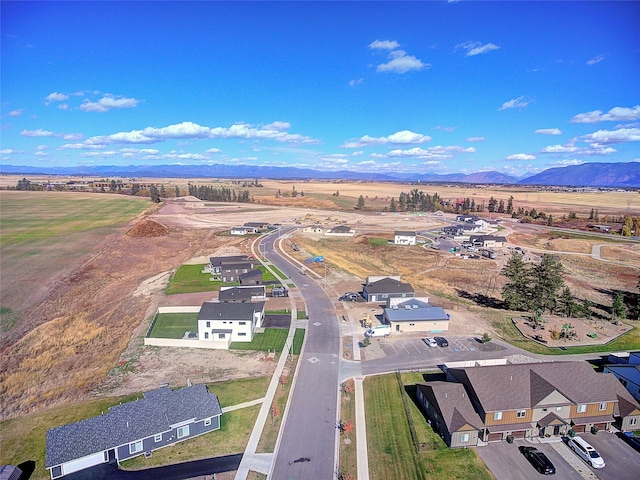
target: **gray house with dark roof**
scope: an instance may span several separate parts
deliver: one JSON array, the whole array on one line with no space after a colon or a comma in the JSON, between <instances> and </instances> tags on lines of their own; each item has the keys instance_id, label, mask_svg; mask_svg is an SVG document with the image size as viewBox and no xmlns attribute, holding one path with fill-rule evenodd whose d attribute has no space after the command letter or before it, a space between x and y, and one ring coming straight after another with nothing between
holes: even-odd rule
<instances>
[{"instance_id":1,"label":"gray house with dark roof","mask_svg":"<svg viewBox=\"0 0 640 480\"><path fill-rule=\"evenodd\" d=\"M449 447L460 447L477 446L479 433L483 427L483 423L473 407L464 386L458 383L437 381L423 384L417 384L416 395L418 402L422 407L430 421L433 428L443 439Z\"/></svg>"},{"instance_id":2,"label":"gray house with dark roof","mask_svg":"<svg viewBox=\"0 0 640 480\"><path fill-rule=\"evenodd\" d=\"M263 281L262 271L258 269L254 269L244 273L240 274L238 277L241 286L261 285Z\"/></svg>"},{"instance_id":3,"label":"gray house with dark roof","mask_svg":"<svg viewBox=\"0 0 640 480\"><path fill-rule=\"evenodd\" d=\"M389 277L386 277L374 282L365 284L363 288L363 296L367 302L387 302L389 298L411 298L415 297L415 291L411 285Z\"/></svg>"},{"instance_id":4,"label":"gray house with dark roof","mask_svg":"<svg viewBox=\"0 0 640 480\"><path fill-rule=\"evenodd\" d=\"M266 299L266 287L263 285L257 285L255 286L244 286L222 287L220 288L218 298L219 302L225 302L248 303L254 300L262 300Z\"/></svg>"},{"instance_id":5,"label":"gray house with dark roof","mask_svg":"<svg viewBox=\"0 0 640 480\"><path fill-rule=\"evenodd\" d=\"M144 394L142 399L114 406L105 414L77 422L50 429L46 433L46 466L53 479L107 462L119 462L142 454L149 455L153 451L220 428L221 409L217 396L211 393L203 383L172 391L168 386Z\"/></svg>"}]
</instances>

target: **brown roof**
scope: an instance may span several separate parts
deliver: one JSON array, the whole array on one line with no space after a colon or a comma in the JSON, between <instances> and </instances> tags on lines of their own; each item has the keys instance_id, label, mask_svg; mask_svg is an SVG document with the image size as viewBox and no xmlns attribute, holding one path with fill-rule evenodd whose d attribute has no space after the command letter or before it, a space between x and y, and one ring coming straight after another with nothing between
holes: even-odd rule
<instances>
[{"instance_id":1,"label":"brown roof","mask_svg":"<svg viewBox=\"0 0 640 480\"><path fill-rule=\"evenodd\" d=\"M464 425L469 425L478 430L482 428L483 424L480 418L474 409L463 385L458 383L437 381L417 385L429 400L440 413L446 425L449 432L453 432L463 429Z\"/></svg>"},{"instance_id":2,"label":"brown roof","mask_svg":"<svg viewBox=\"0 0 640 480\"><path fill-rule=\"evenodd\" d=\"M587 362L546 362L544 363L516 364L450 369L450 373L459 381L468 385L471 393L477 398L485 412L540 407L540 402L555 390L574 404L583 404L617 400L616 391L608 377L613 375L596 373Z\"/></svg>"},{"instance_id":3,"label":"brown roof","mask_svg":"<svg viewBox=\"0 0 640 480\"><path fill-rule=\"evenodd\" d=\"M546 427L550 425L558 425L567 424L567 422L561 418L556 415L555 413L551 412L537 422L538 427Z\"/></svg>"}]
</instances>

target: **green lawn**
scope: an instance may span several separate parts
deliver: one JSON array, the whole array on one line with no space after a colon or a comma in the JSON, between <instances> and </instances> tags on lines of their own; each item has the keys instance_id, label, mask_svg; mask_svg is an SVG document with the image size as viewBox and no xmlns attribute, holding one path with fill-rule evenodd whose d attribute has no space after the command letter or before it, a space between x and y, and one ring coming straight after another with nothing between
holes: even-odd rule
<instances>
[{"instance_id":1,"label":"green lawn","mask_svg":"<svg viewBox=\"0 0 640 480\"><path fill-rule=\"evenodd\" d=\"M371 246L373 247L378 246L385 246L389 245L389 240L385 238L372 237L369 239L370 245Z\"/></svg>"},{"instance_id":2,"label":"green lawn","mask_svg":"<svg viewBox=\"0 0 640 480\"><path fill-rule=\"evenodd\" d=\"M266 328L264 332L255 334L252 342L232 342L229 348L237 350L275 351L280 353L283 349L288 333L288 329L270 328Z\"/></svg>"},{"instance_id":3,"label":"green lawn","mask_svg":"<svg viewBox=\"0 0 640 480\"><path fill-rule=\"evenodd\" d=\"M480 479L493 479L492 475L473 449L449 449L435 432L427 424L421 412L410 398L409 403L414 423L417 437L423 445L420 453L416 453L402 400L400 388L395 374L367 377L364 383L364 394L367 407L367 435L369 463L369 476L371 480L402 479L424 480L445 478L455 480Z\"/></svg>"},{"instance_id":4,"label":"green lawn","mask_svg":"<svg viewBox=\"0 0 640 480\"><path fill-rule=\"evenodd\" d=\"M305 334L305 330L303 329L298 328L297 330L296 328L294 335L292 352L295 356L300 354L304 339Z\"/></svg>"},{"instance_id":5,"label":"green lawn","mask_svg":"<svg viewBox=\"0 0 640 480\"><path fill-rule=\"evenodd\" d=\"M201 273L205 265L201 264L199 265L181 265L174 274L169 283L166 290L166 295L211 291L217 291L222 283L219 281L210 281L211 275L208 273Z\"/></svg>"},{"instance_id":6,"label":"green lawn","mask_svg":"<svg viewBox=\"0 0 640 480\"><path fill-rule=\"evenodd\" d=\"M186 331L197 332L198 330L197 317L199 313L163 313L158 315L154 326L150 334L150 338L161 338L182 339Z\"/></svg>"},{"instance_id":7,"label":"green lawn","mask_svg":"<svg viewBox=\"0 0 640 480\"><path fill-rule=\"evenodd\" d=\"M264 397L267 391L271 378L269 375L262 377L252 377L221 382L207 383L209 390L217 395L222 408L258 399Z\"/></svg>"}]
</instances>

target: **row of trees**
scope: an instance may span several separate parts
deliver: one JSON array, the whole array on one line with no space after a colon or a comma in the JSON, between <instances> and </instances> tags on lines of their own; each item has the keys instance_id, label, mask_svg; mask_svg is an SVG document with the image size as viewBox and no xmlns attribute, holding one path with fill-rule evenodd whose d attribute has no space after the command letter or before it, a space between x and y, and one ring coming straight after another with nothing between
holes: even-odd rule
<instances>
[{"instance_id":1,"label":"row of trees","mask_svg":"<svg viewBox=\"0 0 640 480\"><path fill-rule=\"evenodd\" d=\"M211 201L247 203L252 201L248 190L237 191L228 187L215 187L208 185L204 185L196 186L189 183L188 190L188 194L202 200Z\"/></svg>"},{"instance_id":2,"label":"row of trees","mask_svg":"<svg viewBox=\"0 0 640 480\"><path fill-rule=\"evenodd\" d=\"M571 317L578 316L591 319L593 303L587 299L580 301L576 299L563 279L564 269L560 261L556 256L549 254L543 254L539 264L526 263L521 254L514 252L501 272L508 279L501 291L504 301L508 308L512 310L532 312L535 319L544 312ZM640 307L638 303L639 294L631 294L629 306L625 301L625 295L621 292L616 292L611 307L611 320L615 321L629 317L636 318L640 317ZM640 290L640 277L637 288Z\"/></svg>"}]
</instances>

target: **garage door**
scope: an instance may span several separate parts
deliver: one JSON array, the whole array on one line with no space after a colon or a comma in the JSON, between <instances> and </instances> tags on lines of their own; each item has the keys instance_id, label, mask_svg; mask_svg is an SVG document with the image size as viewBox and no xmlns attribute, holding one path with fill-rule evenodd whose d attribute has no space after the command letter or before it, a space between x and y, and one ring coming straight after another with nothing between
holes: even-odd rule
<instances>
[{"instance_id":1,"label":"garage door","mask_svg":"<svg viewBox=\"0 0 640 480\"><path fill-rule=\"evenodd\" d=\"M585 431L586 425L575 425L571 428L577 433L584 433Z\"/></svg>"},{"instance_id":2,"label":"garage door","mask_svg":"<svg viewBox=\"0 0 640 480\"><path fill-rule=\"evenodd\" d=\"M488 438L488 440L489 442L494 441L501 441L502 439L502 433L489 433Z\"/></svg>"},{"instance_id":3,"label":"garage door","mask_svg":"<svg viewBox=\"0 0 640 480\"><path fill-rule=\"evenodd\" d=\"M525 438L526 431L524 430L520 431L515 431L510 434L514 437L514 438L519 439Z\"/></svg>"},{"instance_id":4,"label":"garage door","mask_svg":"<svg viewBox=\"0 0 640 480\"><path fill-rule=\"evenodd\" d=\"M101 451L101 452L91 455L63 464L63 474L66 475L87 468L103 463L105 463L105 453Z\"/></svg>"},{"instance_id":5,"label":"garage door","mask_svg":"<svg viewBox=\"0 0 640 480\"><path fill-rule=\"evenodd\" d=\"M606 423L597 423L595 424L594 424L598 429L599 430L605 430L607 427Z\"/></svg>"}]
</instances>

